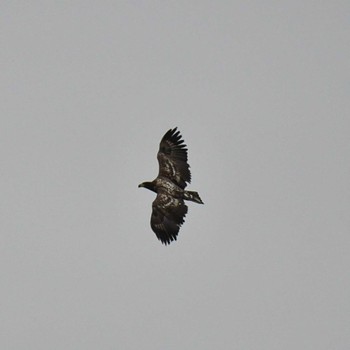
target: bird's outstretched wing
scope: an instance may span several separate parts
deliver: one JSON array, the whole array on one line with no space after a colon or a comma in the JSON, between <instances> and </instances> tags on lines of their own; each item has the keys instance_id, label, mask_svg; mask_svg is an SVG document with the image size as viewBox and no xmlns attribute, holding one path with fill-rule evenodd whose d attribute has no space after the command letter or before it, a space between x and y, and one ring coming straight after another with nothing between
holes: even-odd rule
<instances>
[{"instance_id":1,"label":"bird's outstretched wing","mask_svg":"<svg viewBox=\"0 0 350 350\"><path fill-rule=\"evenodd\" d=\"M190 183L191 179L191 175L187 161L187 146L185 145L181 135L177 128L169 130L163 137L160 143L159 150L157 156L159 164L159 176L167 177L173 182L183 189L186 187L186 183Z\"/></svg>"},{"instance_id":2,"label":"bird's outstretched wing","mask_svg":"<svg viewBox=\"0 0 350 350\"><path fill-rule=\"evenodd\" d=\"M160 241L166 245L172 241L176 240L180 227L184 222L184 218L187 213L188 208L182 199L175 198L164 192L160 192L155 199L152 204L151 226L157 237Z\"/></svg>"}]
</instances>

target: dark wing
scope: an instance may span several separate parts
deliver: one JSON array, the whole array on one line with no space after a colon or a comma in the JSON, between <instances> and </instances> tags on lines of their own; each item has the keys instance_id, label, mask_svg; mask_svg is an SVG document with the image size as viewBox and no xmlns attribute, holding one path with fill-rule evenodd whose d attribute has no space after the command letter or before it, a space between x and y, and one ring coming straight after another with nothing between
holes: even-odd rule
<instances>
[{"instance_id":1,"label":"dark wing","mask_svg":"<svg viewBox=\"0 0 350 350\"><path fill-rule=\"evenodd\" d=\"M190 183L191 179L191 175L187 161L187 146L185 145L181 135L177 128L169 130L163 137L161 141L157 157L159 164L159 175L157 176L162 176L168 178L173 182L183 189L187 186L186 182Z\"/></svg>"},{"instance_id":2,"label":"dark wing","mask_svg":"<svg viewBox=\"0 0 350 350\"><path fill-rule=\"evenodd\" d=\"M175 198L164 192L160 192L155 199L152 204L151 226L157 237L160 241L166 245L172 241L176 240L180 227L184 222L184 218L186 214L188 209L183 200L181 199Z\"/></svg>"}]
</instances>

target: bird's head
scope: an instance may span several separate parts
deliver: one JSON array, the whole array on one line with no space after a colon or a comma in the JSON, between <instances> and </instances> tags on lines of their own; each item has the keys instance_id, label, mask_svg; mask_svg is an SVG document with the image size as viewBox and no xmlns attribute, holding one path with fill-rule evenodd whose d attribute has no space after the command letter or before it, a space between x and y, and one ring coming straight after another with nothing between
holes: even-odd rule
<instances>
[{"instance_id":1,"label":"bird's head","mask_svg":"<svg viewBox=\"0 0 350 350\"><path fill-rule=\"evenodd\" d=\"M139 188L142 187L146 188L152 191L156 192L154 186L153 182L144 182L138 185Z\"/></svg>"}]
</instances>

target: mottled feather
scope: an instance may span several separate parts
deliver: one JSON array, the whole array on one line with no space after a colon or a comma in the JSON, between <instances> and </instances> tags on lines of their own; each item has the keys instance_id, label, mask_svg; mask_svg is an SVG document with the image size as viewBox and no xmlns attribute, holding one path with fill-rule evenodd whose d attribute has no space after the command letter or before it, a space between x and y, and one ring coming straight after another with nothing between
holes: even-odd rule
<instances>
[{"instance_id":1,"label":"mottled feather","mask_svg":"<svg viewBox=\"0 0 350 350\"><path fill-rule=\"evenodd\" d=\"M175 198L171 196L165 192L160 192L152 204L151 226L156 235L159 240L165 244L169 244L171 241L176 240L179 230L184 221L185 216L187 213L188 208L182 199Z\"/></svg>"},{"instance_id":2,"label":"mottled feather","mask_svg":"<svg viewBox=\"0 0 350 350\"><path fill-rule=\"evenodd\" d=\"M166 177L183 189L188 185L186 184L191 182L191 175L187 161L187 149L181 136L179 130L178 132L176 128L169 130L163 137L160 143L159 150L157 156L159 164L159 176Z\"/></svg>"}]
</instances>

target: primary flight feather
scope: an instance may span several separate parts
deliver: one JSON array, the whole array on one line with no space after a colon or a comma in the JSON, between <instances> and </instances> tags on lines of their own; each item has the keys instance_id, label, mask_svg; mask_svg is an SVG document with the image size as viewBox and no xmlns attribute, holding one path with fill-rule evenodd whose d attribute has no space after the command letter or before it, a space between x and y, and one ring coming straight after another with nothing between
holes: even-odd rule
<instances>
[{"instance_id":1,"label":"primary flight feather","mask_svg":"<svg viewBox=\"0 0 350 350\"><path fill-rule=\"evenodd\" d=\"M187 184L191 182L191 176L190 167L188 163L187 150L181 135L177 128L169 130L162 138L157 156L159 167L159 172L157 178L151 182L144 182L139 185L157 193L157 196L152 205L151 226L157 237L165 245L177 239L177 235L187 213L188 208L183 200L187 200L202 204L203 203L197 192L184 190Z\"/></svg>"}]
</instances>

